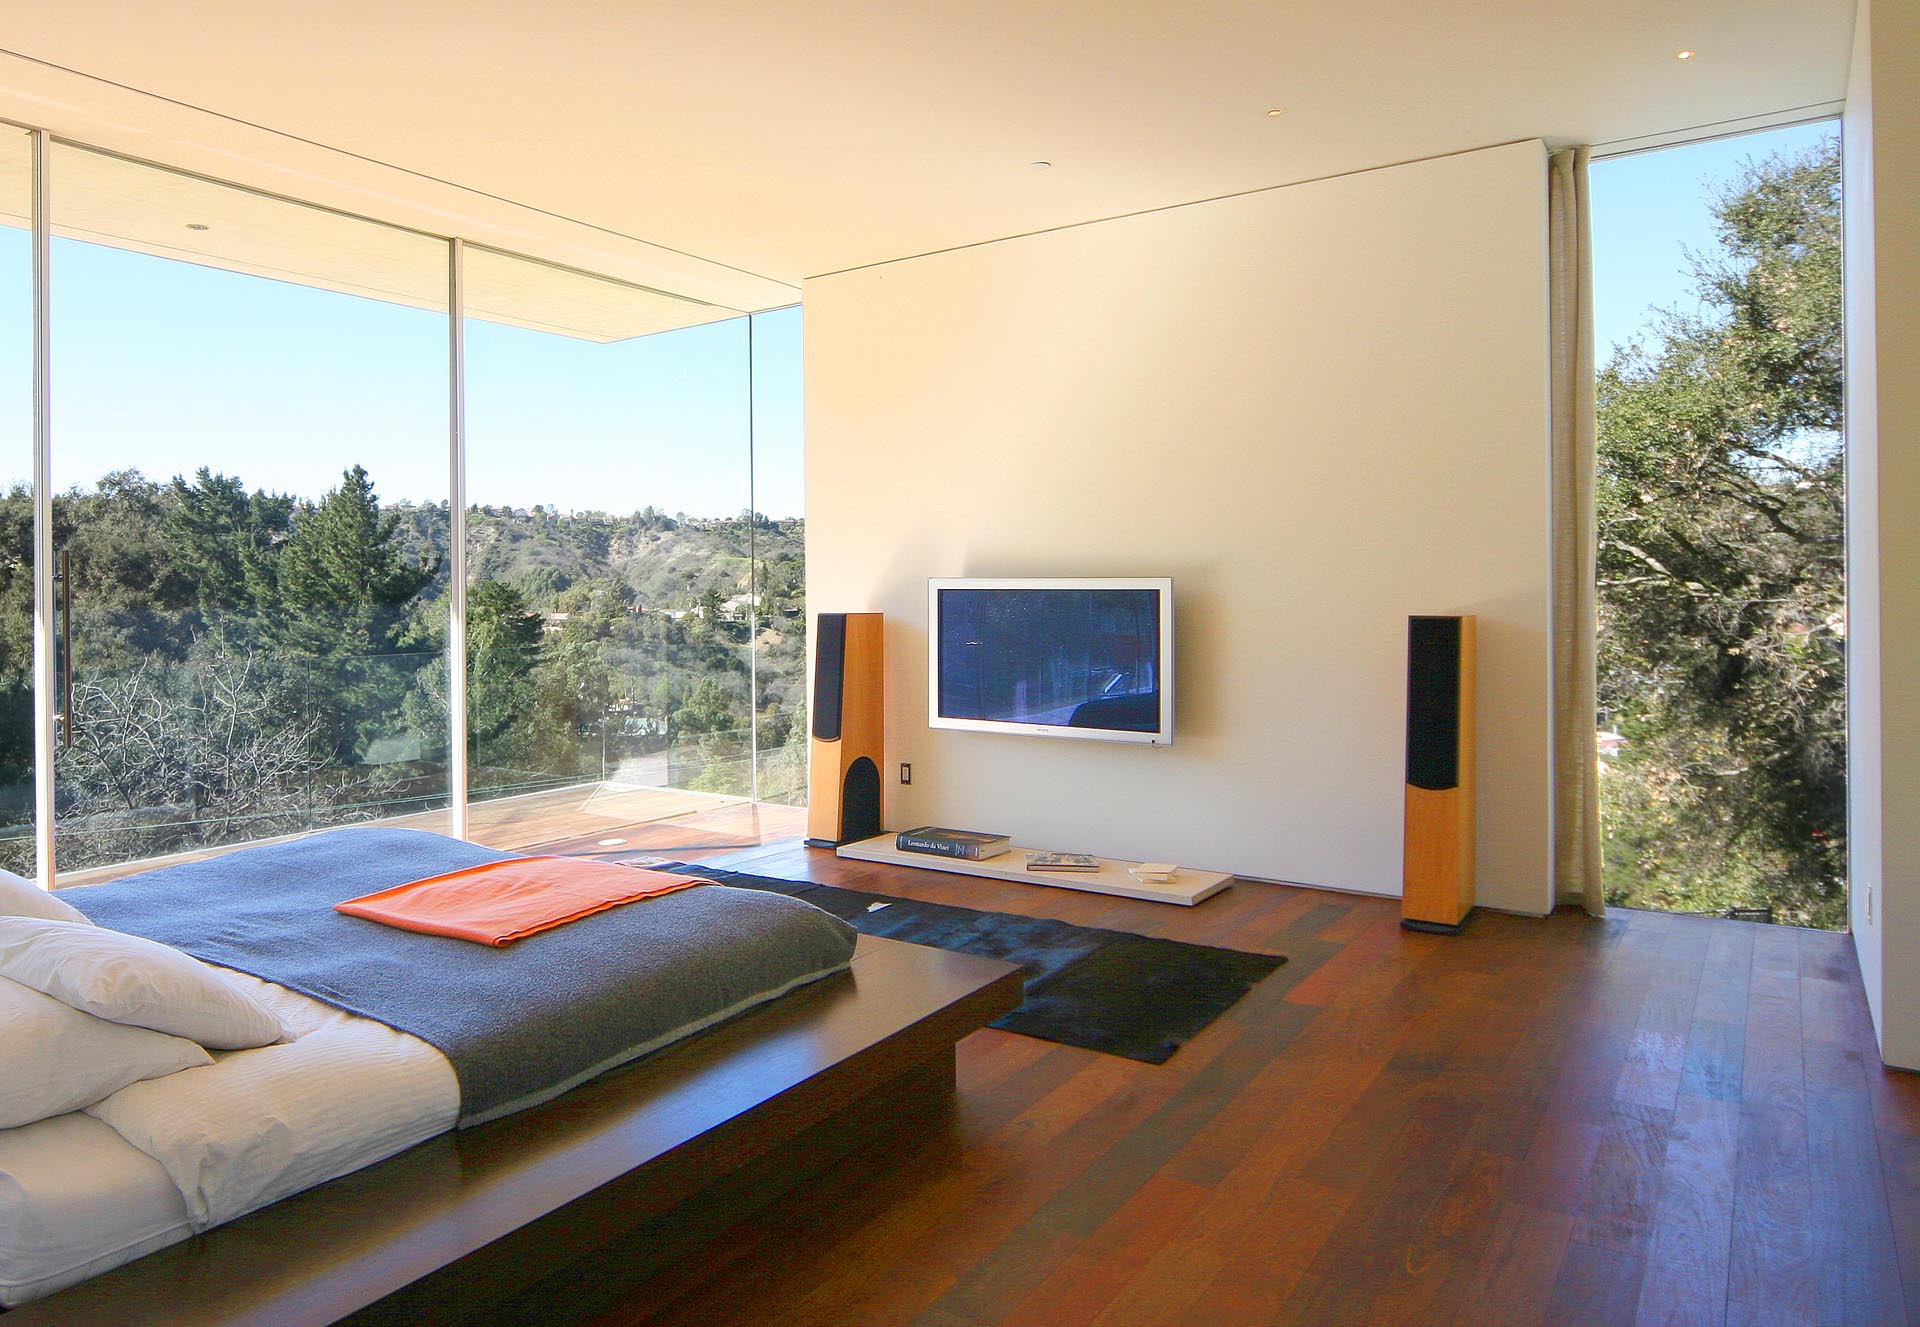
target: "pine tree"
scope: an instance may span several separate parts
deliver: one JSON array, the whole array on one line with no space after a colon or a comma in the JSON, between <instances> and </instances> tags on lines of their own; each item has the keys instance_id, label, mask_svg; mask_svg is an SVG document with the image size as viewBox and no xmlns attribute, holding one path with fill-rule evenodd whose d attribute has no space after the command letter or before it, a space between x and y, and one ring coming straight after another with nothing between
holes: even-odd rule
<instances>
[{"instance_id":1,"label":"pine tree","mask_svg":"<svg viewBox=\"0 0 1920 1327\"><path fill-rule=\"evenodd\" d=\"M533 759L533 726L537 698L534 674L540 658L541 620L518 591L503 582L488 580L472 586L467 599L467 643L469 663L468 723L470 747L476 765L525 769Z\"/></svg>"},{"instance_id":2,"label":"pine tree","mask_svg":"<svg viewBox=\"0 0 1920 1327\"><path fill-rule=\"evenodd\" d=\"M191 483L177 476L169 483L169 504L160 526L170 552L173 573L187 581L191 598L210 627L222 627L216 615L241 611L252 613L273 609L277 601L277 559L290 529L294 501L289 497L257 491L249 495L241 479L214 473L202 466Z\"/></svg>"},{"instance_id":3,"label":"pine tree","mask_svg":"<svg viewBox=\"0 0 1920 1327\"><path fill-rule=\"evenodd\" d=\"M382 514L374 487L365 469L357 465L344 472L342 483L316 504L305 505L295 514L292 533L279 560L279 608L272 629L302 664L313 700L330 704L334 718L328 729L343 760L362 754L368 740L399 728L397 714L413 673L434 656L430 648L409 651L405 635L421 592L433 582L441 567L437 558L411 561L402 545L399 515Z\"/></svg>"}]
</instances>

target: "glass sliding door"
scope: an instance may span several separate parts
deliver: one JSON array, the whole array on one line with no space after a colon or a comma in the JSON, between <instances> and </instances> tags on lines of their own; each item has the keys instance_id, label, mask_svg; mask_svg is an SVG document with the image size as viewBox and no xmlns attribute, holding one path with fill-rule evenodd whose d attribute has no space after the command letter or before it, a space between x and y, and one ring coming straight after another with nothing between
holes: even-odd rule
<instances>
[{"instance_id":1,"label":"glass sliding door","mask_svg":"<svg viewBox=\"0 0 1920 1327\"><path fill-rule=\"evenodd\" d=\"M69 567L73 740L56 761L56 848L63 884L93 868L253 841L334 824L407 815L424 828L447 827L446 575L449 550L447 245L439 240L58 144L51 155L54 549Z\"/></svg>"},{"instance_id":2,"label":"glass sliding door","mask_svg":"<svg viewBox=\"0 0 1920 1327\"><path fill-rule=\"evenodd\" d=\"M479 841L518 845L578 838L710 809L752 795L751 620L752 572L746 320L726 310L469 246L464 261L468 595L470 833Z\"/></svg>"},{"instance_id":3,"label":"glass sliding door","mask_svg":"<svg viewBox=\"0 0 1920 1327\"><path fill-rule=\"evenodd\" d=\"M802 312L799 306L753 315L754 492L756 740L758 768L757 795L761 801L802 808L807 802L808 710L806 687L806 638L803 402L801 364Z\"/></svg>"},{"instance_id":4,"label":"glass sliding door","mask_svg":"<svg viewBox=\"0 0 1920 1327\"><path fill-rule=\"evenodd\" d=\"M28 132L0 125L0 869L34 876L34 737L33 468L32 370L33 366L31 213L32 145Z\"/></svg>"}]
</instances>

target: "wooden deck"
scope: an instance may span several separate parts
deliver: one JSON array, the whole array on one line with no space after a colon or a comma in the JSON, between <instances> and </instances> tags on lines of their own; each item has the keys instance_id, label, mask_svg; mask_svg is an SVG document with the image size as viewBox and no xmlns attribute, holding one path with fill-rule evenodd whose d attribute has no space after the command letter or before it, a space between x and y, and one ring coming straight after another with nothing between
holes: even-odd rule
<instances>
[{"instance_id":1,"label":"wooden deck","mask_svg":"<svg viewBox=\"0 0 1920 1327\"><path fill-rule=\"evenodd\" d=\"M1482 913L1458 938L1404 933L1394 901L1243 882L1193 910L860 863L777 842L717 859L738 869L1287 954L1291 962L1159 1068L987 1029L960 1043L957 1113L933 1146L877 1136L833 1172L742 1212L732 1228L646 1281L624 1279L619 1249L604 1249L531 1299L544 1323L987 1327L1290 1324L1695 1324L1920 1324L1920 1079L1879 1067L1847 937L1730 921L1620 911L1603 923L1570 912L1541 921Z\"/></svg>"},{"instance_id":2,"label":"wooden deck","mask_svg":"<svg viewBox=\"0 0 1920 1327\"><path fill-rule=\"evenodd\" d=\"M655 852L688 861L777 842L796 841L805 833L805 809L699 792L592 784L473 804L469 809L469 836L473 841L499 850L563 854L592 851L611 839L621 840L605 847ZM58 889L101 883L142 871L206 858L241 847L288 840L297 834L221 848L175 854L59 875ZM449 814L443 810L357 823L446 833L449 827Z\"/></svg>"},{"instance_id":3,"label":"wooden deck","mask_svg":"<svg viewBox=\"0 0 1920 1327\"><path fill-rule=\"evenodd\" d=\"M590 791L570 790L475 804L469 810L469 837L480 844L503 850L566 854L591 851L610 838L626 841L606 848L625 852L648 851L693 860L801 838L805 831L806 809L668 789L630 789L603 785Z\"/></svg>"}]
</instances>

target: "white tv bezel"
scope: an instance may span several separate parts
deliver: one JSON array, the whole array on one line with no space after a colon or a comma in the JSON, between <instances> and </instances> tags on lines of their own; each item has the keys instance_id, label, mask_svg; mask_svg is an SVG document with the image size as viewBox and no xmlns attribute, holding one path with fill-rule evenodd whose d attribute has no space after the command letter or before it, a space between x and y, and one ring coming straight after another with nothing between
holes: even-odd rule
<instances>
[{"instance_id":1,"label":"white tv bezel","mask_svg":"<svg viewBox=\"0 0 1920 1327\"><path fill-rule=\"evenodd\" d=\"M1174 736L1174 652L1173 579L1169 577L1005 577L930 578L928 600L929 669L928 674L929 726L936 729L1003 733L1032 736L1170 746ZM1161 628L1158 667L1161 699L1161 727L1155 732L1143 732L952 717L940 714L939 677L941 639L939 593L948 590L1151 590L1157 593Z\"/></svg>"}]
</instances>

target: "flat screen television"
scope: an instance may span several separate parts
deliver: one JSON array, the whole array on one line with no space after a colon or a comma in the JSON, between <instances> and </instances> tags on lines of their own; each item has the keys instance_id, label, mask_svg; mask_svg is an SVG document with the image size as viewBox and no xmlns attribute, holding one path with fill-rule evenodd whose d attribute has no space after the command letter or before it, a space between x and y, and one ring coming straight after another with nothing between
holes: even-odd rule
<instances>
[{"instance_id":1,"label":"flat screen television","mask_svg":"<svg viewBox=\"0 0 1920 1327\"><path fill-rule=\"evenodd\" d=\"M1168 745L1173 736L1173 623L1171 578L973 578L930 580L930 721L931 727Z\"/></svg>"}]
</instances>

